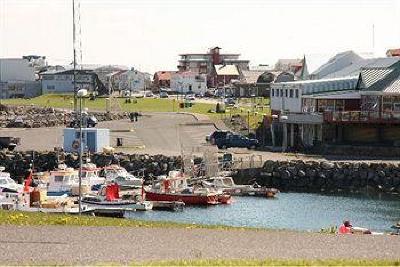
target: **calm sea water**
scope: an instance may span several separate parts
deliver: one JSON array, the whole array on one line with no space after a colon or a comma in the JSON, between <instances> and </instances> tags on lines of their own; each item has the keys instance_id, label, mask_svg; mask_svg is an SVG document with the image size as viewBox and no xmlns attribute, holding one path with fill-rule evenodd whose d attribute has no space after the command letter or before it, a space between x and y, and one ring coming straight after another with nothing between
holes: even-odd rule
<instances>
[{"instance_id":1,"label":"calm sea water","mask_svg":"<svg viewBox=\"0 0 400 267\"><path fill-rule=\"evenodd\" d=\"M156 220L213 225L218 224L232 226L246 226L279 229L308 230L316 230L332 226L339 226L344 219L349 219L354 226L366 227L374 231L389 231L392 224L400 220L400 197L382 196L336 195L328 195L305 193L280 193L276 199L269 199L254 197L235 197L232 205L223 205L204 207L196 207L186 206L183 212L158 211L136 212L129 214L129 217L147 220Z\"/></svg>"}]
</instances>

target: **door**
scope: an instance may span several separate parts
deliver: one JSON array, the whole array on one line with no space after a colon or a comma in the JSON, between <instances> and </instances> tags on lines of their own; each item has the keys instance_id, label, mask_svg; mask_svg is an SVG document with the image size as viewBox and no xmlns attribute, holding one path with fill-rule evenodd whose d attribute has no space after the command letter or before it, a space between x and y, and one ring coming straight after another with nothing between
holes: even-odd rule
<instances>
[{"instance_id":1,"label":"door","mask_svg":"<svg viewBox=\"0 0 400 267\"><path fill-rule=\"evenodd\" d=\"M96 139L96 132L87 132L87 143L86 141L87 149L91 152L97 152Z\"/></svg>"}]
</instances>

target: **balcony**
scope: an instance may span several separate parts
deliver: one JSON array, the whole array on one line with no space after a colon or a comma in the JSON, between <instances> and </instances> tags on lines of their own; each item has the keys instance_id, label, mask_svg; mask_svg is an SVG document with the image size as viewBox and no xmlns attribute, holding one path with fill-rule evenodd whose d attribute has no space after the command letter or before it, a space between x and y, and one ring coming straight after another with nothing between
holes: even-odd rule
<instances>
[{"instance_id":1,"label":"balcony","mask_svg":"<svg viewBox=\"0 0 400 267\"><path fill-rule=\"evenodd\" d=\"M377 124L400 124L400 112L382 112L360 111L334 112L327 112L329 111L323 113L324 122L331 123L338 123L342 124L351 123Z\"/></svg>"}]
</instances>

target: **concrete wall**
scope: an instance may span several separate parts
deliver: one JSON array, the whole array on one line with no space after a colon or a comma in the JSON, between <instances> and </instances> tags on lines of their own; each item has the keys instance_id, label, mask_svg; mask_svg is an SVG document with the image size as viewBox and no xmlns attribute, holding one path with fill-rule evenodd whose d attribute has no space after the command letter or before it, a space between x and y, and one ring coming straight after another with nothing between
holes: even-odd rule
<instances>
[{"instance_id":1,"label":"concrete wall","mask_svg":"<svg viewBox=\"0 0 400 267\"><path fill-rule=\"evenodd\" d=\"M35 77L34 68L29 66L29 64L28 60L15 58L9 58L11 59L6 58L4 59L0 59L0 81L35 81Z\"/></svg>"}]
</instances>

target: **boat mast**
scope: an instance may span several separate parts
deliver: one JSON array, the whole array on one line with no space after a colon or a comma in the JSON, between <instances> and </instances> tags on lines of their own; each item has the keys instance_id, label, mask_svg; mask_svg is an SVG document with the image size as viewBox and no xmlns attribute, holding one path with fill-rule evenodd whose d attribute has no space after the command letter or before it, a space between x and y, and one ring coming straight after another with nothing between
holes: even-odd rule
<instances>
[{"instance_id":1,"label":"boat mast","mask_svg":"<svg viewBox=\"0 0 400 267\"><path fill-rule=\"evenodd\" d=\"M74 108L75 116L77 116L77 96L76 77L76 35L75 14L75 0L72 0L72 4L73 22L73 82L74 100Z\"/></svg>"}]
</instances>

